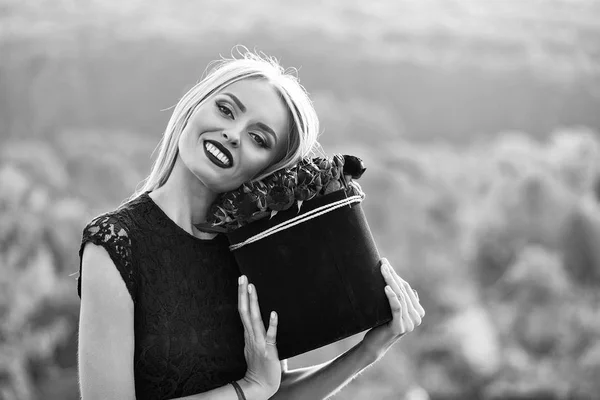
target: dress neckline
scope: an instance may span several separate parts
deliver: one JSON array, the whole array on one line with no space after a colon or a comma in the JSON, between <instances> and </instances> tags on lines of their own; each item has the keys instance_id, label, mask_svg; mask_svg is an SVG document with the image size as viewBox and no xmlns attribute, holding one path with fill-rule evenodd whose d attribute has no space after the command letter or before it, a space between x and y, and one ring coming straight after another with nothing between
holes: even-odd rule
<instances>
[{"instance_id":1,"label":"dress neckline","mask_svg":"<svg viewBox=\"0 0 600 400\"><path fill-rule=\"evenodd\" d=\"M219 243L226 237L219 232L214 238L210 239L205 239L197 237L192 234L188 232L180 226L167 215L162 209L149 195L149 191L141 193L140 197L144 199L150 203L157 211L161 215L163 219L177 231L181 234L190 238L191 239L200 243L207 244Z\"/></svg>"}]
</instances>

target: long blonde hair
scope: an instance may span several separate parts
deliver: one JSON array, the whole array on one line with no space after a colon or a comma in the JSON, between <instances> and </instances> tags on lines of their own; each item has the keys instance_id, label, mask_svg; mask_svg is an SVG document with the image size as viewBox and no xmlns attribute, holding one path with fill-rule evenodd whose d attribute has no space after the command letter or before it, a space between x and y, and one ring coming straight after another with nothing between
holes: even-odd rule
<instances>
[{"instance_id":1,"label":"long blonde hair","mask_svg":"<svg viewBox=\"0 0 600 400\"><path fill-rule=\"evenodd\" d=\"M145 192L154 190L164 185L170 175L178 155L178 146L179 138L193 112L212 95L233 83L245 79L264 79L273 85L285 103L291 118L291 127L286 154L281 160L269 166L257 176L253 180L261 179L279 169L292 166L301 158L307 156L318 146L319 122L316 112L306 90L299 82L294 70L285 70L275 58L237 48L240 57L223 58L212 63L212 70L183 96L176 105L158 147L158 155L148 176L132 197L136 197Z\"/></svg>"}]
</instances>

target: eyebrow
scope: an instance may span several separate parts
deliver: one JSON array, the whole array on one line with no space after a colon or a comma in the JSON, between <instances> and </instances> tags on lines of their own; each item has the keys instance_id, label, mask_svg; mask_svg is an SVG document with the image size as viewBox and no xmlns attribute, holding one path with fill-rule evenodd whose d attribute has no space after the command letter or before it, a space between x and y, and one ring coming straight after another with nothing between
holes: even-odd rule
<instances>
[{"instance_id":1,"label":"eyebrow","mask_svg":"<svg viewBox=\"0 0 600 400\"><path fill-rule=\"evenodd\" d=\"M226 92L222 94L229 96L234 102L237 106L242 112L246 112L247 109L246 108L242 102L234 95L228 92Z\"/></svg>"},{"instance_id":2,"label":"eyebrow","mask_svg":"<svg viewBox=\"0 0 600 400\"><path fill-rule=\"evenodd\" d=\"M274 131L267 125L261 122L259 122L256 124L258 128L259 128L272 136L275 143L277 143L277 137Z\"/></svg>"},{"instance_id":3,"label":"eyebrow","mask_svg":"<svg viewBox=\"0 0 600 400\"><path fill-rule=\"evenodd\" d=\"M244 105L239 99L239 98L231 93L227 92L223 93L223 94L231 98L232 100L243 113L244 113L248 110L247 109ZM261 122L259 122L255 124L259 128L272 136L276 144L277 142L277 137L274 131L267 125Z\"/></svg>"}]
</instances>

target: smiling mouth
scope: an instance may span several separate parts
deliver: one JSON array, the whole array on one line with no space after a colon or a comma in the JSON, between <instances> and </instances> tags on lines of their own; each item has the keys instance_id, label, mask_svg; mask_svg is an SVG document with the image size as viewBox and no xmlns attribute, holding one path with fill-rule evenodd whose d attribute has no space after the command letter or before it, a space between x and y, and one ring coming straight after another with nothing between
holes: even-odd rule
<instances>
[{"instance_id":1,"label":"smiling mouth","mask_svg":"<svg viewBox=\"0 0 600 400\"><path fill-rule=\"evenodd\" d=\"M233 165L233 158L230 152L222 145L218 142L209 140L204 140L204 149L206 154L211 161L216 165L222 168L231 168Z\"/></svg>"}]
</instances>

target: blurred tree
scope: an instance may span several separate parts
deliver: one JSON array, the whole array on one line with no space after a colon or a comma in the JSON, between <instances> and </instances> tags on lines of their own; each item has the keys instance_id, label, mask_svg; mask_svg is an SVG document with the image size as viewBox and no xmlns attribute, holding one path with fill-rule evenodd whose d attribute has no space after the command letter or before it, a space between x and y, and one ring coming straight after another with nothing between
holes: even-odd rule
<instances>
[{"instance_id":1,"label":"blurred tree","mask_svg":"<svg viewBox=\"0 0 600 400\"><path fill-rule=\"evenodd\" d=\"M47 194L43 188L37 187L22 174L17 176L13 168L0 165L0 218L2 229L0 233L0 262L3 272L0 276L0 287L2 311L2 323L0 327L0 375L4 376L0 381L0 392L19 400L36 399L35 382L37 378L32 375L32 367L44 365L42 379L52 372L54 351L57 345L64 341L74 326L58 313L51 317L44 312L47 306L64 298L65 281L57 275L52 252L43 239L46 228L40 215L47 200ZM19 189L20 195L12 189Z\"/></svg>"}]
</instances>

